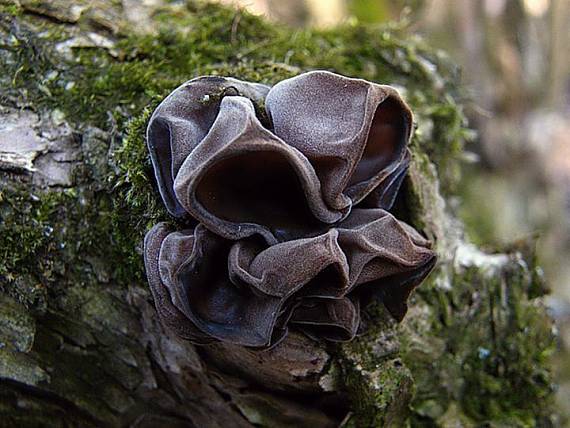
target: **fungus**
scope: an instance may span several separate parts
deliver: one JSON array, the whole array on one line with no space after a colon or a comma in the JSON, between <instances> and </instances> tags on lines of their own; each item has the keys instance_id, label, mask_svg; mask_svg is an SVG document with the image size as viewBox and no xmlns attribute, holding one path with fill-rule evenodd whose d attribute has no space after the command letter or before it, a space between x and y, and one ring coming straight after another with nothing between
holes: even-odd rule
<instances>
[{"instance_id":1,"label":"fungus","mask_svg":"<svg viewBox=\"0 0 570 428\"><path fill-rule=\"evenodd\" d=\"M220 341L251 347L273 346L293 327L312 337L335 341L352 340L360 327L360 309L374 298L380 299L398 322L405 316L407 296L427 276L436 261L428 240L389 213L409 165L408 143L412 125L412 113L394 88L317 70L281 82L272 87L221 77L199 77L180 86L161 103L150 119L147 138L159 192L169 212L189 227L178 232L163 222L150 229L145 239L145 264L157 311L162 321L182 337L197 343Z\"/></svg>"}]
</instances>

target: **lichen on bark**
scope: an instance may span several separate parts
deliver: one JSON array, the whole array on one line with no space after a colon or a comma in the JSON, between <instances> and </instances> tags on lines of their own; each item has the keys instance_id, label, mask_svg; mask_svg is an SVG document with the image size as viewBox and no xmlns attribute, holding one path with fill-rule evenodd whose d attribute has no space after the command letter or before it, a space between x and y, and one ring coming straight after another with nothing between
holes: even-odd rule
<instances>
[{"instance_id":1,"label":"lichen on bark","mask_svg":"<svg viewBox=\"0 0 570 428\"><path fill-rule=\"evenodd\" d=\"M463 143L471 136L460 105L461 92L455 68L447 58L407 32L402 23L378 27L349 24L337 29L295 31L268 23L245 12L196 1L163 6L143 16L155 28L151 34L135 30L120 2L0 1L0 119L23 125L30 143L24 154L8 150L6 128L0 128L0 415L11 425L43 423L90 426L135 424L181 426L327 426L339 422L350 411L345 424L355 426L455 426L554 425L549 357L554 345L552 327L541 300L544 289L528 251L514 248L503 254L487 255L464 241L461 225L455 220L445 199L456 187ZM398 86L416 114L417 127L412 142L413 157L409 175L397 204L398 215L435 240L441 263L412 299L408 316L400 326L390 321L380 306L367 312L368 332L347 345L326 347L298 337L282 354L245 354L238 349L196 347L176 339L158 323L145 282L141 251L142 239L149 226L160 220L174 221L163 209L150 178L144 132L151 112L163 97L181 83L200 74L215 74L271 84L304 71L318 68Z\"/></svg>"}]
</instances>

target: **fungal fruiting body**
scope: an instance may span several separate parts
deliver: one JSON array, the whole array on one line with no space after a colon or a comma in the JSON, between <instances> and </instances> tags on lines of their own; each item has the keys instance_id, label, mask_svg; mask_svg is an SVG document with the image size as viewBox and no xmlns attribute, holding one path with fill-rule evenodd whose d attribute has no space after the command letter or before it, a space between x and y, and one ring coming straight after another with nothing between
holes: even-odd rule
<instances>
[{"instance_id":1,"label":"fungal fruiting body","mask_svg":"<svg viewBox=\"0 0 570 428\"><path fill-rule=\"evenodd\" d=\"M314 71L284 80L272 87L231 78L208 76L190 80L172 92L157 108L149 121L147 140L158 189L168 212L189 227L179 231L162 222L146 233L144 254L147 275L160 319L181 337L199 343L218 341L253 347L271 347L286 335L289 328L299 329L309 336L334 341L349 341L359 332L361 307L375 298L380 300L399 322L406 313L408 295L431 271L436 259L428 240L389 213L408 167L410 156L407 146L412 130L412 113L394 88L323 71Z\"/></svg>"}]
</instances>

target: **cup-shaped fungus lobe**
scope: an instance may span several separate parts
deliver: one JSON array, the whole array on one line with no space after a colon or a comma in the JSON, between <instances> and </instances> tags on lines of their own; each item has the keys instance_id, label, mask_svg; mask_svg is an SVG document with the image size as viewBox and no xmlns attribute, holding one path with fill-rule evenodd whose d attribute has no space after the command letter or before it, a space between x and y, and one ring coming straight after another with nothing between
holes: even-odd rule
<instances>
[{"instance_id":1,"label":"cup-shaped fungus lobe","mask_svg":"<svg viewBox=\"0 0 570 428\"><path fill-rule=\"evenodd\" d=\"M291 79L284 80L273 87L266 96L266 107L273 124L274 132L289 144L298 149L311 161L322 184L324 200L334 209L344 210L357 203L378 186L399 166L406 153L406 146L411 134L412 114L395 89L388 86L374 84L360 79L351 79L331 73L319 71L306 73Z\"/></svg>"},{"instance_id":2,"label":"cup-shaped fungus lobe","mask_svg":"<svg viewBox=\"0 0 570 428\"><path fill-rule=\"evenodd\" d=\"M328 209L322 200L319 180L307 159L298 151L264 128L256 117L253 104L249 99L239 96L223 97L218 115L209 132L194 151L189 154L182 165L174 183L175 192L184 208L215 233L230 239L239 239L258 233L270 241L286 239L292 234L305 233L319 222L331 223L340 219L340 215Z\"/></svg>"},{"instance_id":3,"label":"cup-shaped fungus lobe","mask_svg":"<svg viewBox=\"0 0 570 428\"><path fill-rule=\"evenodd\" d=\"M224 95L241 93L254 100L262 100L269 91L269 87L260 84L244 82L236 79L210 76L205 76L187 82L179 87L166 98L162 102L154 112L150 120L147 132L147 142L159 190L167 210L175 217L183 217L186 213L174 194L173 183L182 163L186 158L200 143L208 133L218 113L220 103Z\"/></svg>"},{"instance_id":4,"label":"cup-shaped fungus lobe","mask_svg":"<svg viewBox=\"0 0 570 428\"><path fill-rule=\"evenodd\" d=\"M428 240L386 211L391 208L411 160L407 147L412 127L412 113L394 88L317 70L283 81L272 87L221 77L201 77L183 84L161 103L150 119L147 138L159 191L168 211L183 222L194 218L199 225L178 232L161 222L145 236L145 262L148 278L160 319L180 336L196 343L219 341L254 347L272 346L285 336L291 326L312 337L335 341L352 340L360 325L360 308L374 298L380 299L398 321L404 317L409 294L428 275L436 260Z\"/></svg>"}]
</instances>

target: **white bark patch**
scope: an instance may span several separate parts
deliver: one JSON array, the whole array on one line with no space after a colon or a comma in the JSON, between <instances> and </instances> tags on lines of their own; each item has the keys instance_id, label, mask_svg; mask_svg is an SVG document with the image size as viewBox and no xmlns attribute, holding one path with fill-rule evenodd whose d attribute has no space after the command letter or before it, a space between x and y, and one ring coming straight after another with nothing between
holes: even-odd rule
<instances>
[{"instance_id":1,"label":"white bark patch","mask_svg":"<svg viewBox=\"0 0 570 428\"><path fill-rule=\"evenodd\" d=\"M47 150L48 143L34 131L34 127L38 125L39 119L35 113L28 111L15 111L0 112L0 147L0 169L21 172L34 172L35 170L33 163L37 156Z\"/></svg>"},{"instance_id":2,"label":"white bark patch","mask_svg":"<svg viewBox=\"0 0 570 428\"><path fill-rule=\"evenodd\" d=\"M32 182L45 186L54 186L69 187L73 185L73 172L76 165L82 159L78 144L74 140L71 130L65 122L55 123L51 115L40 115L29 110L3 109L0 112L0 170L31 176Z\"/></svg>"}]
</instances>

